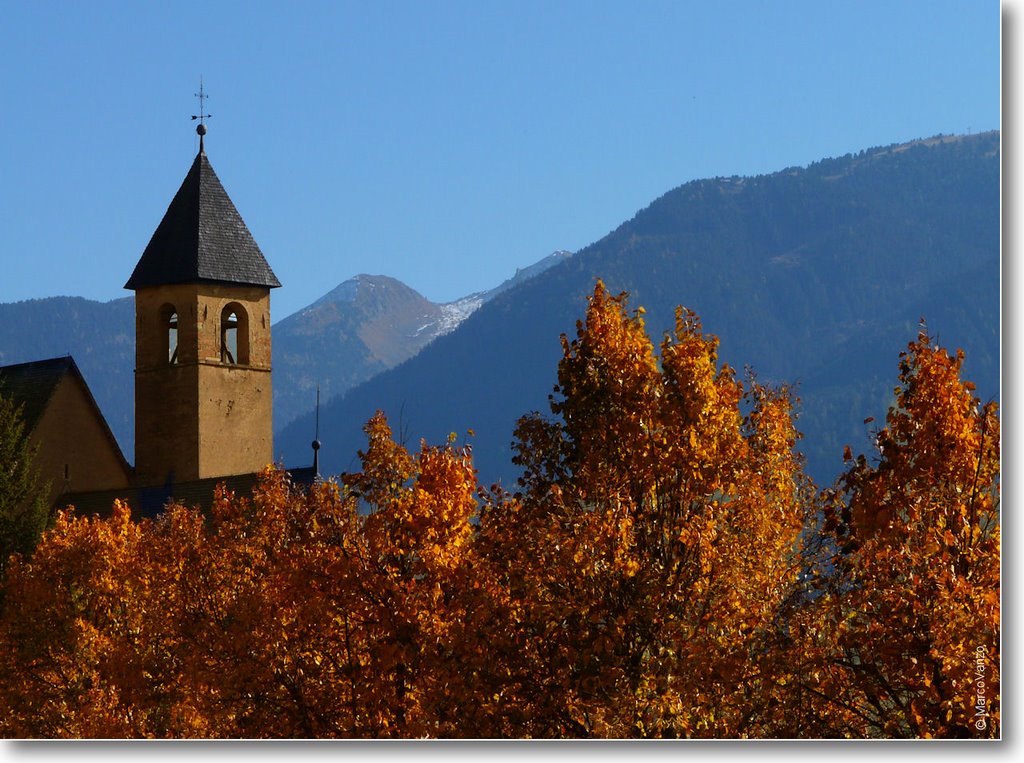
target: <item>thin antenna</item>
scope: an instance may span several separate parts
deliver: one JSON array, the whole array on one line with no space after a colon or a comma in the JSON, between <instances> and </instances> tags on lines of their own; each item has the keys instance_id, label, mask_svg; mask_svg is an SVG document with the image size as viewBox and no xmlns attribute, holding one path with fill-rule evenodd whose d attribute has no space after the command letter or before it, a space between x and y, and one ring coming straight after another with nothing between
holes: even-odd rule
<instances>
[{"instance_id":1,"label":"thin antenna","mask_svg":"<svg viewBox=\"0 0 1024 763\"><path fill-rule=\"evenodd\" d=\"M205 113L204 101L209 97L205 92L201 75L199 92L193 95L199 99L199 115L194 114L190 117L194 121L198 119L200 123L195 130L200 137L200 153L204 153L203 137L206 133L207 129L204 122L206 118L211 118L212 114Z\"/></svg>"}]
</instances>

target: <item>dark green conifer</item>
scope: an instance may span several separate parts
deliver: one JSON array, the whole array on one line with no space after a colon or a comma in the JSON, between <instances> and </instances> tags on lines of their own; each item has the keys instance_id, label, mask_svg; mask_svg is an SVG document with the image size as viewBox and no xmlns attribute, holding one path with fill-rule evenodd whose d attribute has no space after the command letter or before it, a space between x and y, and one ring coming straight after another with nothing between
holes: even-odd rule
<instances>
[{"instance_id":1,"label":"dark green conifer","mask_svg":"<svg viewBox=\"0 0 1024 763\"><path fill-rule=\"evenodd\" d=\"M21 413L21 406L17 404L0 389L0 580L2 580L10 555L14 553L31 553L50 519L47 503L47 486L41 482L35 463L36 449L30 444Z\"/></svg>"}]
</instances>

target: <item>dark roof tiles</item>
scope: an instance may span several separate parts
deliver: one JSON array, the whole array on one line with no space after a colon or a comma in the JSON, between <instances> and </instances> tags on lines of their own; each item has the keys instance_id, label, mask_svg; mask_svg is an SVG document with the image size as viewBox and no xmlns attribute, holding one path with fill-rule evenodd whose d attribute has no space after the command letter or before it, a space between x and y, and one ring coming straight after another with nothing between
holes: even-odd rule
<instances>
[{"instance_id":1,"label":"dark roof tiles","mask_svg":"<svg viewBox=\"0 0 1024 763\"><path fill-rule=\"evenodd\" d=\"M214 282L261 286L273 288L281 285L215 173L205 153L199 153L124 288L136 290L146 287L183 283Z\"/></svg>"},{"instance_id":2,"label":"dark roof tiles","mask_svg":"<svg viewBox=\"0 0 1024 763\"><path fill-rule=\"evenodd\" d=\"M98 424L126 471L131 470L116 440L83 375L72 357L68 355L61 357L0 367L0 393L13 399L16 404L21 405L21 416L27 433L35 430L60 382L67 376L77 381Z\"/></svg>"},{"instance_id":3,"label":"dark roof tiles","mask_svg":"<svg viewBox=\"0 0 1024 763\"><path fill-rule=\"evenodd\" d=\"M77 368L71 356L55 358L0 367L0 393L12 399L22 406L22 419L28 432L33 431L44 411L46 406L58 384L73 367L77 373Z\"/></svg>"},{"instance_id":4,"label":"dark roof tiles","mask_svg":"<svg viewBox=\"0 0 1024 763\"><path fill-rule=\"evenodd\" d=\"M74 505L77 515L107 517L111 516L114 499L121 500L129 505L134 519L155 518L162 514L168 503L173 501L188 507L198 507L205 510L211 507L216 486L223 483L227 489L242 497L250 497L260 477L256 472L147 487L130 487L122 489L63 494L55 504L59 509ZM307 489L315 481L310 466L287 470L292 485L300 489Z\"/></svg>"}]
</instances>

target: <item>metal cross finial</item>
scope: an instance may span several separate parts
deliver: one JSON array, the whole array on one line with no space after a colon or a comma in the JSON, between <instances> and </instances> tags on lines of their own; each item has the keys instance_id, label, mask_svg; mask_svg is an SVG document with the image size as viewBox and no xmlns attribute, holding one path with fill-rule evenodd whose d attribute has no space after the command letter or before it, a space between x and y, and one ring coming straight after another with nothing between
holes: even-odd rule
<instances>
[{"instance_id":1,"label":"metal cross finial","mask_svg":"<svg viewBox=\"0 0 1024 763\"><path fill-rule=\"evenodd\" d=\"M212 115L204 113L204 102L209 96L205 93L203 85L202 76L201 78L199 92L193 95L199 99L200 110L199 108L200 113L197 115L192 115L190 119L194 120L199 119L201 127L205 119L211 117Z\"/></svg>"},{"instance_id":2,"label":"metal cross finial","mask_svg":"<svg viewBox=\"0 0 1024 763\"><path fill-rule=\"evenodd\" d=\"M203 138L206 133L206 128L204 122L206 118L213 116L204 112L204 100L209 97L204 91L202 78L201 76L199 92L194 94L199 100L200 106L199 115L192 115L191 118L193 121L198 119L200 123L197 127L196 131L200 138L200 145L199 150L201 155L205 153Z\"/></svg>"}]
</instances>

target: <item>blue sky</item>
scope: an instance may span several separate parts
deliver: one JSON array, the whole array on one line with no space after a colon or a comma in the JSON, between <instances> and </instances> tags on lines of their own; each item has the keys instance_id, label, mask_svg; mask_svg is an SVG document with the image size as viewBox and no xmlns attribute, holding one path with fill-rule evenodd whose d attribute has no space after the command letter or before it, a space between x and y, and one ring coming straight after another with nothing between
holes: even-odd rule
<instances>
[{"instance_id":1,"label":"blue sky","mask_svg":"<svg viewBox=\"0 0 1024 763\"><path fill-rule=\"evenodd\" d=\"M1000 125L1000 4L992 0L847 0L573 2L569 0L237 3L37 2L1 0L0 61L5 113L0 123L0 303L60 294L116 299L198 149L191 116L201 75L210 96L207 154L283 285L272 297L277 321L356 273L391 274L438 302L490 287L556 249L578 250L606 234L662 194L694 178L765 173L865 148L934 135L993 129Z\"/></svg>"}]
</instances>

